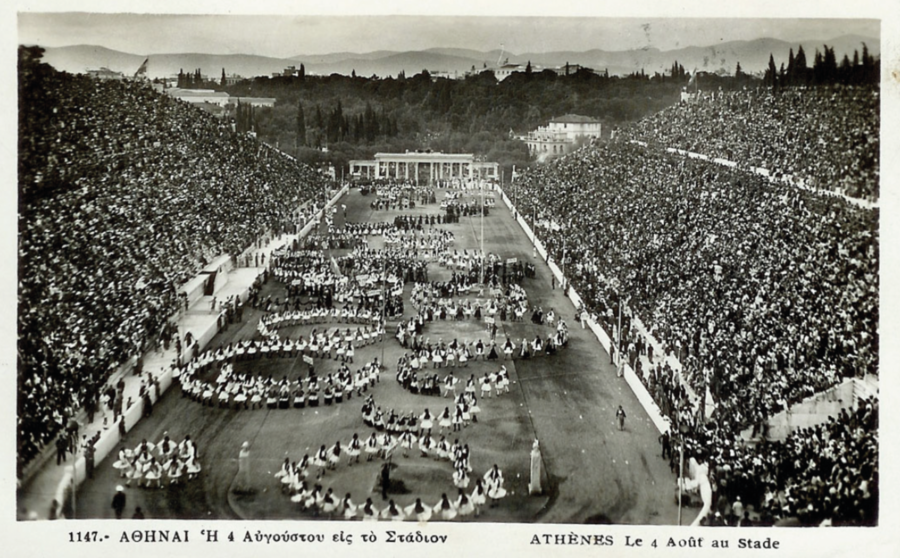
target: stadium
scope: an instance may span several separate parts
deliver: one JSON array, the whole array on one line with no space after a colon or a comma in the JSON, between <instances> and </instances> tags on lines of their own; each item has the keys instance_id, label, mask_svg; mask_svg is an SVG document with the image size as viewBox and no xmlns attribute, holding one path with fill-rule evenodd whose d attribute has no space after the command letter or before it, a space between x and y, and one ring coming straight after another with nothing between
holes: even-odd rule
<instances>
[{"instance_id":1,"label":"stadium","mask_svg":"<svg viewBox=\"0 0 900 558\"><path fill-rule=\"evenodd\" d=\"M57 70L42 61L40 48L20 46L17 398L18 519L110 519L115 518L630 524L634 525L877 526L879 503L879 87L850 74L878 75L871 57L799 86L772 72L753 87L704 89L687 80L670 104L549 161L489 179L469 171L390 174L356 180L306 164L239 123L167 94L146 79L104 80ZM423 144L415 159L440 158Z\"/></svg>"}]
</instances>

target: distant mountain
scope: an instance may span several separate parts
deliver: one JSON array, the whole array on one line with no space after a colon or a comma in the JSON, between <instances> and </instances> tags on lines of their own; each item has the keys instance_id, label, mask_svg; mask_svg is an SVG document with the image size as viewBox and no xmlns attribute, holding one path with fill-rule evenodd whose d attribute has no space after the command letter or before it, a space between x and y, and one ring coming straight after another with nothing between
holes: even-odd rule
<instances>
[{"instance_id":1,"label":"distant mountain","mask_svg":"<svg viewBox=\"0 0 900 558\"><path fill-rule=\"evenodd\" d=\"M441 54L471 59L477 61L481 61L486 62L490 65L496 65L501 56L506 57L511 54L497 49L486 52L469 49L455 48L432 48L425 51L425 52Z\"/></svg>"},{"instance_id":2,"label":"distant mountain","mask_svg":"<svg viewBox=\"0 0 900 558\"><path fill-rule=\"evenodd\" d=\"M126 53L94 45L77 45L57 48L45 48L44 60L58 70L73 73L83 73L90 69L97 69L101 67L105 67L115 71L122 71L129 75L135 73L146 57L134 54Z\"/></svg>"},{"instance_id":3,"label":"distant mountain","mask_svg":"<svg viewBox=\"0 0 900 558\"><path fill-rule=\"evenodd\" d=\"M247 77L263 75L270 75L274 72L282 72L286 67L297 64L290 60L253 55L236 54L232 55L216 55L190 53L186 54L173 54L151 55L147 73L152 77L177 75L181 68L186 72L193 71L199 68L203 74L219 80L223 67L228 75L235 74Z\"/></svg>"},{"instance_id":4,"label":"distant mountain","mask_svg":"<svg viewBox=\"0 0 900 558\"><path fill-rule=\"evenodd\" d=\"M750 41L731 41L705 47L688 47L667 51L650 48L619 51L590 50L581 52L569 51L517 54L495 50L485 52L460 48L433 48L422 51L377 51L366 53L335 53L315 55L300 55L285 59L244 54L220 55L191 53L179 54L155 54L149 56L148 76L156 77L176 75L180 68L187 72L200 68L205 75L218 78L223 67L227 73L251 77L281 72L285 67L303 64L308 74L328 75L334 73L349 75L354 70L358 76L395 76L403 70L409 77L424 70L461 74L473 68L496 67L498 60L524 65L529 61L538 68L558 68L567 63L589 67L599 71L608 70L611 75L620 75L642 70L647 73L666 72L676 60L689 72L696 70L732 74L739 61L744 72L761 74L766 68L770 54L774 55L776 65L787 64L789 49L803 45L809 66L813 63L815 50L825 44L833 47L839 64L845 53L852 59L854 48L861 54L864 42L873 56L880 56L880 43L876 38L848 35L825 40L806 40L792 43L775 39L763 38ZM45 60L58 69L75 73L102 67L132 75L146 57L90 45L46 48Z\"/></svg>"},{"instance_id":5,"label":"distant mountain","mask_svg":"<svg viewBox=\"0 0 900 558\"><path fill-rule=\"evenodd\" d=\"M162 77L176 75L182 68L186 73L200 68L203 74L218 79L223 68L230 74L248 76L269 75L273 72L280 72L286 67L295 63L290 60L243 54L221 55L190 53L149 55L148 72L149 77ZM66 47L46 48L44 60L59 70L74 73L82 73L89 69L105 67L131 76L148 56L125 53L91 45L80 45Z\"/></svg>"},{"instance_id":6,"label":"distant mountain","mask_svg":"<svg viewBox=\"0 0 900 558\"><path fill-rule=\"evenodd\" d=\"M852 59L854 49L862 52L862 42L866 43L871 54L877 57L880 53L879 42L872 37L848 36L828 40L791 43L775 39L763 38L750 41L732 41L705 47L688 47L667 51L652 48L613 52L598 50L574 52L528 53L509 57L510 61L523 64L530 60L532 64L547 67L559 66L566 63L582 65L601 71L607 68L611 75L620 75L642 70L649 74L668 71L676 60L690 73L695 70L733 74L738 61L745 73L763 73L767 67L770 54L774 56L776 64L779 68L782 61L787 65L790 48L796 52L802 44L809 66L812 66L816 48L821 51L824 43L834 48L838 63L845 53Z\"/></svg>"},{"instance_id":7,"label":"distant mountain","mask_svg":"<svg viewBox=\"0 0 900 558\"><path fill-rule=\"evenodd\" d=\"M440 71L461 73L470 70L475 63L473 59L431 52L403 52L376 59L353 58L332 62L327 64L303 63L308 73L321 74L337 73L346 75L354 71L360 76L369 76L373 75L384 76L396 76L402 71L406 72L407 76L411 76L425 70L432 72Z\"/></svg>"},{"instance_id":8,"label":"distant mountain","mask_svg":"<svg viewBox=\"0 0 900 558\"><path fill-rule=\"evenodd\" d=\"M299 55L290 57L290 60L306 64L311 63L322 65L330 64L352 59L357 60L373 60L395 55L401 52L395 51L380 50L367 53L352 53L346 52L310 55Z\"/></svg>"}]
</instances>

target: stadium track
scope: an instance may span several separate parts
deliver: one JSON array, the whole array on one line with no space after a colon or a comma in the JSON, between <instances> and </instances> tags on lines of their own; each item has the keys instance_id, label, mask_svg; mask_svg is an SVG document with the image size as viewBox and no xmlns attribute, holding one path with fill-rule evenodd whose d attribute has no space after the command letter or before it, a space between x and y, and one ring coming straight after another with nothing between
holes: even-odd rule
<instances>
[{"instance_id":1,"label":"stadium track","mask_svg":"<svg viewBox=\"0 0 900 558\"><path fill-rule=\"evenodd\" d=\"M513 382L509 395L483 402L479 423L464 433L473 450L475 473L482 474L494 461L499 462L511 493L497 508L486 509L483 518L488 521L572 523L675 524L678 510L673 497L674 477L663 459L656 429L622 378L618 378L599 342L575 321L575 310L559 288L552 289L549 267L533 253L532 245L499 200L484 221L485 251L536 263L537 276L522 282L531 303L553 310L569 324L570 346L554 356L506 363ZM148 518L242 518L265 519L298 517L271 477L288 449L293 460L303 456L304 448L346 440L353 431L368 435L359 418L360 399L326 408L285 411L210 409L180 396L180 387L176 385L154 406L152 417L142 420L126 437L125 446L135 447L143 437L157 442L166 431L179 440L187 433L198 443L203 471L199 479L172 489L129 489L127 515L139 504ZM398 387L394 378L396 361L403 350L392 336L395 321L389 321L384 361L388 368L373 392L378 403L401 410L443 407L449 400L411 395ZM87 480L78 491L77 511L78 518L113 518L109 503L116 484L121 483L111 465L119 445L108 459L97 465L94 480ZM243 440L251 441L254 482L261 488L254 496L241 496L230 492L237 473L237 450ZM399 211L373 211L369 207L372 198L352 189L343 199L349 221L392 221ZM545 496L525 496L531 443L535 437L541 441L545 471ZM455 248L479 248L480 223L477 218L464 216L458 224L440 226L456 234ZM338 473L352 480L353 501L363 502L366 490L375 490L374 464L349 472L344 462ZM211 347L253 335L260 312L247 307L244 321L216 336ZM413 453L410 458L396 460L398 478L424 464ZM357 351L356 366L382 354L378 345ZM617 405L622 405L628 416L624 433L615 429L614 416ZM406 478L415 487L421 487L434 471L423 470ZM426 328L425 337L439 338L452 321ZM441 280L450 273L430 263L429 279ZM439 213L438 205L425 205L402 213ZM283 290L270 282L262 294L283 295ZM683 523L690 523L698 510L686 508ZM472 364L476 377L493 365ZM404 316L413 315L406 286ZM261 365L279 371L277 362L260 361ZM324 372L337 367L333 362L324 362Z\"/></svg>"}]
</instances>

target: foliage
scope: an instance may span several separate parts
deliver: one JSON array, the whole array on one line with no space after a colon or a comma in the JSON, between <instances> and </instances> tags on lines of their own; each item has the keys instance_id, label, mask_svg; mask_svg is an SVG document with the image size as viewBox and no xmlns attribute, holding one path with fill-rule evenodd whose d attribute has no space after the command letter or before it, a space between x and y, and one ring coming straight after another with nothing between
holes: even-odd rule
<instances>
[{"instance_id":1,"label":"foliage","mask_svg":"<svg viewBox=\"0 0 900 558\"><path fill-rule=\"evenodd\" d=\"M780 72L776 71L774 58L771 54L764 79L765 84L770 87L786 87L841 84L848 85L878 84L880 80L880 61L870 54L866 44L862 42L862 58L860 59L859 51L855 49L852 62L846 54L838 65L833 47L823 44L823 50L816 49L812 68L808 66L806 55L801 45L795 55L792 48L790 51L786 70L783 64Z\"/></svg>"},{"instance_id":2,"label":"foliage","mask_svg":"<svg viewBox=\"0 0 900 558\"><path fill-rule=\"evenodd\" d=\"M333 74L329 76L289 76L257 77L225 88L233 96L275 97L276 106L257 115L256 125L261 138L311 164L327 162L336 165L338 175L351 159L370 159L376 152L423 148L447 152L471 152L481 159L499 162L506 170L507 177L512 165L527 166L530 159L525 144L512 136L522 135L547 123L553 117L571 113L599 118L606 129L637 119L677 102L680 87L690 78L676 61L670 75L650 77L644 74L622 78L581 68L567 75L558 75L551 71L515 73L499 83L492 71L473 72L461 80L435 78L425 71L410 77L401 72L396 78L356 77ZM304 127L301 134L301 110Z\"/></svg>"}]
</instances>

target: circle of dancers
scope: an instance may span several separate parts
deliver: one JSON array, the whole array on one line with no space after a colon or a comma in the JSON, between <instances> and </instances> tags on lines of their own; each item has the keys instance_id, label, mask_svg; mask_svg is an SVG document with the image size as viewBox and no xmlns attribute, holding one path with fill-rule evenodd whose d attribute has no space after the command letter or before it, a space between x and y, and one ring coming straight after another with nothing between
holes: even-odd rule
<instances>
[{"instance_id":1,"label":"circle of dancers","mask_svg":"<svg viewBox=\"0 0 900 558\"><path fill-rule=\"evenodd\" d=\"M477 516L489 500L492 507L507 495L502 472L496 463L482 476L475 477L474 484L470 476L472 469L468 462L470 448L456 440L451 446L444 440L434 448L435 459L450 458L454 463L453 481L457 491L456 498L449 498L445 492L435 504L425 504L421 497L404 507L391 498L384 508L377 507L369 496L364 503L359 505L353 502L350 492L340 499L331 487L325 488L321 482L329 471L337 470L346 453L348 466L358 463L364 447L368 447L368 440L364 443L356 432L345 447L339 440L329 448L324 444L311 456L307 453L298 461L292 461L288 456L274 476L280 483L282 493L290 496L290 500L299 505L301 510L326 515L332 518L397 521L412 520L426 522L433 519L447 521L472 515ZM380 457L389 459L396 444L381 447ZM308 480L314 469L315 481ZM371 453L366 460L373 459Z\"/></svg>"}]
</instances>

